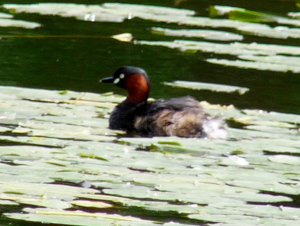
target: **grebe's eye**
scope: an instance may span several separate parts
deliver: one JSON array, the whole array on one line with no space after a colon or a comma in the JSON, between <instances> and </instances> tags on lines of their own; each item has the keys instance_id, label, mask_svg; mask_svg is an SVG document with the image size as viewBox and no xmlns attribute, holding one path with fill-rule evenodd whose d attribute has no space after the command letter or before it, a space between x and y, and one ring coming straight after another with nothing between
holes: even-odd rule
<instances>
[{"instance_id":1,"label":"grebe's eye","mask_svg":"<svg viewBox=\"0 0 300 226\"><path fill-rule=\"evenodd\" d=\"M115 79L113 83L116 84L120 82L120 80L125 78L125 75L124 74L120 74L118 78Z\"/></svg>"}]
</instances>

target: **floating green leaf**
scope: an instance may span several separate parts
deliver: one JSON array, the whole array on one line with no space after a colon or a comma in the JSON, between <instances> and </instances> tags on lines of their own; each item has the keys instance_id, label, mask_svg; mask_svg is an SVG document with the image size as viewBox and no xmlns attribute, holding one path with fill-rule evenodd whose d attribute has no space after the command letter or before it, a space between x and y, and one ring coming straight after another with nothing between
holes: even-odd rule
<instances>
[{"instance_id":1,"label":"floating green leaf","mask_svg":"<svg viewBox=\"0 0 300 226\"><path fill-rule=\"evenodd\" d=\"M33 29L42 26L39 23L31 22L24 21L20 20L1 18L0 21L0 27L20 27L29 29Z\"/></svg>"},{"instance_id":2,"label":"floating green leaf","mask_svg":"<svg viewBox=\"0 0 300 226\"><path fill-rule=\"evenodd\" d=\"M93 155L88 155L84 153L80 153L79 156L83 158L90 158L106 161L107 161L109 160L100 156L98 156L91 154Z\"/></svg>"},{"instance_id":3,"label":"floating green leaf","mask_svg":"<svg viewBox=\"0 0 300 226\"><path fill-rule=\"evenodd\" d=\"M273 15L262 13L257 12L248 10L244 10L234 9L236 10L232 10L229 14L229 19L242 21L251 22L277 22L279 18Z\"/></svg>"},{"instance_id":4,"label":"floating green leaf","mask_svg":"<svg viewBox=\"0 0 300 226\"><path fill-rule=\"evenodd\" d=\"M86 207L99 208L109 208L113 206L104 202L95 201L79 200L73 200L75 201L71 201L71 204L78 206Z\"/></svg>"},{"instance_id":5,"label":"floating green leaf","mask_svg":"<svg viewBox=\"0 0 300 226\"><path fill-rule=\"evenodd\" d=\"M13 16L14 15L4 13L0 13L0 18L12 18Z\"/></svg>"},{"instance_id":6,"label":"floating green leaf","mask_svg":"<svg viewBox=\"0 0 300 226\"><path fill-rule=\"evenodd\" d=\"M164 82L166 83L163 84L175 87L180 87L193 89L202 90L209 90L219 92L237 92L242 95L248 91L250 90L247 88L235 86L226 85L207 83L196 82L182 81L175 81L171 83Z\"/></svg>"},{"instance_id":7,"label":"floating green leaf","mask_svg":"<svg viewBox=\"0 0 300 226\"><path fill-rule=\"evenodd\" d=\"M26 208L25 211L29 213L25 214L21 214L15 213L5 214L6 217L34 222L41 222L45 223L46 222L52 224L75 225L85 226L96 225L100 222L102 226L111 225L118 221L118 225L152 225L155 223L153 222L136 218L128 216L123 216L115 214L91 213L80 211L67 211L48 209L34 209Z\"/></svg>"},{"instance_id":8,"label":"floating green leaf","mask_svg":"<svg viewBox=\"0 0 300 226\"><path fill-rule=\"evenodd\" d=\"M300 67L298 66L289 66L281 64L268 63L258 62L247 61L235 60L235 61L223 59L216 59L213 58L205 60L210 63L223 65L226 66L230 66L234 67L251 69L264 70L282 72L287 72L289 71L295 73L300 73Z\"/></svg>"},{"instance_id":9,"label":"floating green leaf","mask_svg":"<svg viewBox=\"0 0 300 226\"><path fill-rule=\"evenodd\" d=\"M298 157L282 155L276 155L274 156L270 156L269 159L270 161L274 162L287 164L294 165L300 165L300 158Z\"/></svg>"},{"instance_id":10,"label":"floating green leaf","mask_svg":"<svg viewBox=\"0 0 300 226\"><path fill-rule=\"evenodd\" d=\"M273 22L281 24L287 24L296 26L300 26L300 21L286 18L269 14L253 11L242 8L225 6L211 6L210 9L210 15L214 17L217 16L229 15L229 19L247 22Z\"/></svg>"},{"instance_id":11,"label":"floating green leaf","mask_svg":"<svg viewBox=\"0 0 300 226\"><path fill-rule=\"evenodd\" d=\"M162 28L157 27L153 27L151 30L153 34L163 35L170 36L189 37L193 37L202 38L208 40L233 41L231 40L243 40L243 36L241 35L236 34L228 32L218 31L209 30L189 29L176 29L178 30Z\"/></svg>"}]
</instances>

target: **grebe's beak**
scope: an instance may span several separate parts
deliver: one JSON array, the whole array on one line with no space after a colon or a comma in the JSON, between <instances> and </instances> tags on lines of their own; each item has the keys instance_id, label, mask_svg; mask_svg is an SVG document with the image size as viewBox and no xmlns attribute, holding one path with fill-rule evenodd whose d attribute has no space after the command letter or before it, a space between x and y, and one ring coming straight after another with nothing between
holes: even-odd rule
<instances>
[{"instance_id":1,"label":"grebe's beak","mask_svg":"<svg viewBox=\"0 0 300 226\"><path fill-rule=\"evenodd\" d=\"M100 82L105 83L114 83L115 79L114 77L107 77L102 79L101 78Z\"/></svg>"}]
</instances>

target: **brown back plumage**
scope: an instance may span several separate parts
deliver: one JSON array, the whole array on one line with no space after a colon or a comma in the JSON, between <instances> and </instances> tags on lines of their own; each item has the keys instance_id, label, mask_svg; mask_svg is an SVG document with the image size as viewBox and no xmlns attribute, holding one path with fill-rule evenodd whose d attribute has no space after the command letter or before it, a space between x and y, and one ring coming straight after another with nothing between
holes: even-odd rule
<instances>
[{"instance_id":1,"label":"brown back plumage","mask_svg":"<svg viewBox=\"0 0 300 226\"><path fill-rule=\"evenodd\" d=\"M168 136L191 137L199 137L203 136L203 130L202 125L204 120L206 120L208 116L203 110L198 101L190 97L183 97L179 98L175 98L167 100L160 100L150 103L147 110L144 115L143 113L136 116L134 122L134 128L138 131L143 132L151 136Z\"/></svg>"}]
</instances>

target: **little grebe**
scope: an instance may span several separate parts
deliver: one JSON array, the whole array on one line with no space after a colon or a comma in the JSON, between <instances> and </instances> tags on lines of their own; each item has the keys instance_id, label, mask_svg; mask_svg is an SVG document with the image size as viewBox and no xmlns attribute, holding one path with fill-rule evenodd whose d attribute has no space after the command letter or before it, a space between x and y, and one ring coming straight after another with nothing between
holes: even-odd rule
<instances>
[{"instance_id":1,"label":"little grebe","mask_svg":"<svg viewBox=\"0 0 300 226\"><path fill-rule=\"evenodd\" d=\"M109 128L117 130L132 131L138 132L150 136L170 136L189 137L227 139L227 132L225 128L225 124L220 118L216 117L215 118L204 112L198 101L191 97L184 97L168 99L168 100L161 99L151 102L147 101L150 89L150 83L146 72L142 68L127 66L125 66L118 69L113 76L102 79L101 82L106 83L112 83L128 91L128 96L123 102L116 106L111 115L109 121Z\"/></svg>"}]
</instances>

